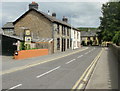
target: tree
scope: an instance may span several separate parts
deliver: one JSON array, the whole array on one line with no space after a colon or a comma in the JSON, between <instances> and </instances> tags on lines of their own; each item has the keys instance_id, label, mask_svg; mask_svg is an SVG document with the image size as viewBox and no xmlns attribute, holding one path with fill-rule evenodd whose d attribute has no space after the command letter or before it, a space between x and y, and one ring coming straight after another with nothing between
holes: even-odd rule
<instances>
[{"instance_id":1,"label":"tree","mask_svg":"<svg viewBox=\"0 0 120 91\"><path fill-rule=\"evenodd\" d=\"M102 17L100 17L100 21L101 23L99 28L101 29L101 32L99 33L99 35L101 37L101 40L103 40L103 41L112 41L113 39L114 38L114 41L115 41L115 39L118 39L118 38L114 38L114 36L117 36L120 37L120 36L118 36L118 34L115 34L118 33L117 31L120 31L120 2L108 2L109 3L103 4L103 6L102 6L102 14L104 15ZM116 40L117 42L118 40Z\"/></svg>"},{"instance_id":2,"label":"tree","mask_svg":"<svg viewBox=\"0 0 120 91\"><path fill-rule=\"evenodd\" d=\"M113 42L117 44L116 45L120 46L120 31L117 31L114 37L113 38Z\"/></svg>"}]
</instances>

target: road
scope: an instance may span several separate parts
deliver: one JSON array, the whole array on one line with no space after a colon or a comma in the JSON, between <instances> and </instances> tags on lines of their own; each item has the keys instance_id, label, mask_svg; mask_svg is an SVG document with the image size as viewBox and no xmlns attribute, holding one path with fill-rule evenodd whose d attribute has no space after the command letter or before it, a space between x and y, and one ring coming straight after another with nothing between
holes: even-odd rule
<instances>
[{"instance_id":1,"label":"road","mask_svg":"<svg viewBox=\"0 0 120 91\"><path fill-rule=\"evenodd\" d=\"M98 47L89 47L88 49L75 54L63 57L64 58L57 59L53 61L42 64L29 68L22 70L21 70L14 72L10 72L12 73L2 75L2 88L5 89L39 89L70 89L75 85L78 80L82 75L87 68L98 54L102 48Z\"/></svg>"}]
</instances>

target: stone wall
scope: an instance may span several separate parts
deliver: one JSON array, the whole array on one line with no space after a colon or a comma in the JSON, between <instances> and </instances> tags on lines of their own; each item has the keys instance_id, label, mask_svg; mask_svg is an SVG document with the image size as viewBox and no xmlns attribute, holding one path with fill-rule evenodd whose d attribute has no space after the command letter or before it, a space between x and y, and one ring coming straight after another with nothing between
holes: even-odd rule
<instances>
[{"instance_id":1,"label":"stone wall","mask_svg":"<svg viewBox=\"0 0 120 91\"><path fill-rule=\"evenodd\" d=\"M112 50L114 54L117 58L120 64L120 46L116 46L115 44L111 44L109 45Z\"/></svg>"},{"instance_id":2,"label":"stone wall","mask_svg":"<svg viewBox=\"0 0 120 91\"><path fill-rule=\"evenodd\" d=\"M15 33L19 36L23 36L24 30L21 28L24 27L30 29L31 33L32 33L32 37L35 38L39 37L42 38L52 38L52 22L50 21L42 15L39 13L35 11L30 11L30 12L26 14L26 15L16 22L15 27Z\"/></svg>"},{"instance_id":3,"label":"stone wall","mask_svg":"<svg viewBox=\"0 0 120 91\"><path fill-rule=\"evenodd\" d=\"M36 48L41 49L48 49L48 53L51 54L55 53L54 52L53 43L54 45L53 41L49 42L45 42L41 43L35 43L36 47Z\"/></svg>"}]
</instances>

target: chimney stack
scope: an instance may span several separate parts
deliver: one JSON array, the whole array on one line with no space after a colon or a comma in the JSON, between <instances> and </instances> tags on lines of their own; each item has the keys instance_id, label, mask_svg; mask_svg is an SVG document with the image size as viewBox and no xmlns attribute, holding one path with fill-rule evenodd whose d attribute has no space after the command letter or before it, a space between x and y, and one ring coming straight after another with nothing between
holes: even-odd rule
<instances>
[{"instance_id":1,"label":"chimney stack","mask_svg":"<svg viewBox=\"0 0 120 91\"><path fill-rule=\"evenodd\" d=\"M33 1L30 5L29 3L29 9L34 9L38 10L38 3L34 2Z\"/></svg>"},{"instance_id":2,"label":"chimney stack","mask_svg":"<svg viewBox=\"0 0 120 91\"><path fill-rule=\"evenodd\" d=\"M63 15L62 21L66 22L67 24L68 22L68 18L64 16Z\"/></svg>"},{"instance_id":3,"label":"chimney stack","mask_svg":"<svg viewBox=\"0 0 120 91\"><path fill-rule=\"evenodd\" d=\"M48 9L48 15L50 15L50 11Z\"/></svg>"},{"instance_id":4,"label":"chimney stack","mask_svg":"<svg viewBox=\"0 0 120 91\"><path fill-rule=\"evenodd\" d=\"M55 17L56 19L56 13L52 13L52 17Z\"/></svg>"}]
</instances>

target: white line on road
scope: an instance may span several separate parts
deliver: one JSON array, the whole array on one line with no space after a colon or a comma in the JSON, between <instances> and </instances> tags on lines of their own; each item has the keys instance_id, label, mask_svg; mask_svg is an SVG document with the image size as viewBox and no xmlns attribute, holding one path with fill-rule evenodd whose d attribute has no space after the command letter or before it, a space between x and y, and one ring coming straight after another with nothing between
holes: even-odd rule
<instances>
[{"instance_id":1,"label":"white line on road","mask_svg":"<svg viewBox=\"0 0 120 91\"><path fill-rule=\"evenodd\" d=\"M75 60L77 59L72 59L72 60L65 63L66 64L68 64L74 61Z\"/></svg>"},{"instance_id":2,"label":"white line on road","mask_svg":"<svg viewBox=\"0 0 120 91\"><path fill-rule=\"evenodd\" d=\"M76 58L79 58L83 56L84 55L81 55Z\"/></svg>"},{"instance_id":3,"label":"white line on road","mask_svg":"<svg viewBox=\"0 0 120 91\"><path fill-rule=\"evenodd\" d=\"M56 70L60 68L62 66L59 66L55 68L44 73L40 75L36 76L36 78L39 78L43 76Z\"/></svg>"},{"instance_id":4,"label":"white line on road","mask_svg":"<svg viewBox=\"0 0 120 91\"><path fill-rule=\"evenodd\" d=\"M18 85L12 87L5 91L8 91L16 88L20 86L22 86L22 84L18 84Z\"/></svg>"}]
</instances>

